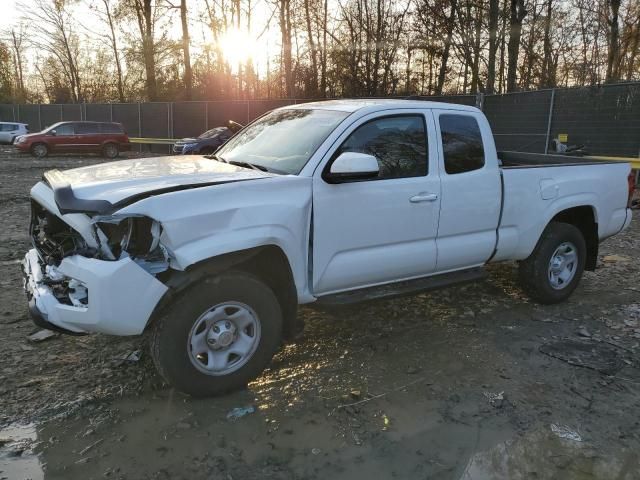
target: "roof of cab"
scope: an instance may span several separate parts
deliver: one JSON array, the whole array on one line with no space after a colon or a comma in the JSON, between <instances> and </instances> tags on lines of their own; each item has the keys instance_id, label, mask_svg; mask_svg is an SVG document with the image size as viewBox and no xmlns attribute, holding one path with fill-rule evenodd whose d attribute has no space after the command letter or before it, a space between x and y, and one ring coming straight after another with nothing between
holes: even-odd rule
<instances>
[{"instance_id":1,"label":"roof of cab","mask_svg":"<svg viewBox=\"0 0 640 480\"><path fill-rule=\"evenodd\" d=\"M364 109L368 111L373 111L393 109L433 109L431 108L480 112L476 107L465 105L440 102L417 100L393 99L341 99L339 100L328 100L298 104L282 107L280 109L303 109L310 108L315 109L334 110L352 113Z\"/></svg>"}]
</instances>

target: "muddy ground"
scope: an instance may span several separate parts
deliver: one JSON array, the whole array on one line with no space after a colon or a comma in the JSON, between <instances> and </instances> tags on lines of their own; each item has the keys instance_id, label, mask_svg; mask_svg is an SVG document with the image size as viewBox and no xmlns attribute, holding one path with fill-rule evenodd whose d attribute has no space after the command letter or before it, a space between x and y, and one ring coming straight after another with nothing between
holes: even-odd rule
<instances>
[{"instance_id":1,"label":"muddy ground","mask_svg":"<svg viewBox=\"0 0 640 480\"><path fill-rule=\"evenodd\" d=\"M37 330L28 318L18 262L28 247L29 188L49 168L67 168L99 162L101 158L52 157L42 161L14 154L9 146L0 151L0 413L0 479L350 479L638 479L640 474L640 225L636 218L628 231L603 243L597 272L588 272L568 303L544 307L531 302L518 290L515 264L492 265L488 281L420 295L330 312L302 309L307 324L303 338L284 348L267 371L245 391L215 399L195 400L172 391L155 374L144 337L120 338L96 335L81 337L55 336L37 344L26 338ZM226 417L235 407L252 407L256 410L232 421Z\"/></svg>"}]
</instances>

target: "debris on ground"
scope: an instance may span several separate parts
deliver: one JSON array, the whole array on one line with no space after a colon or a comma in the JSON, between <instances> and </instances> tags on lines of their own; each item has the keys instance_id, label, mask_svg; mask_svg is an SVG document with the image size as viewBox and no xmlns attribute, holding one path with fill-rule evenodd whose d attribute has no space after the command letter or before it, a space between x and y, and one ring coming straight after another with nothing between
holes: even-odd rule
<instances>
[{"instance_id":1,"label":"debris on ground","mask_svg":"<svg viewBox=\"0 0 640 480\"><path fill-rule=\"evenodd\" d=\"M572 429L565 425L551 424L551 430L554 434L560 438L570 440L577 442L582 442L582 438L580 434Z\"/></svg>"},{"instance_id":2,"label":"debris on ground","mask_svg":"<svg viewBox=\"0 0 640 480\"><path fill-rule=\"evenodd\" d=\"M88 452L98 445L103 442L103 439L100 439L95 442L89 445L80 451L78 455L83 456Z\"/></svg>"},{"instance_id":3,"label":"debris on ground","mask_svg":"<svg viewBox=\"0 0 640 480\"><path fill-rule=\"evenodd\" d=\"M226 418L229 420L236 420L245 416L251 414L255 412L255 407L251 405L246 407L237 407L233 409L227 414Z\"/></svg>"},{"instance_id":4,"label":"debris on ground","mask_svg":"<svg viewBox=\"0 0 640 480\"><path fill-rule=\"evenodd\" d=\"M32 334L27 337L29 341L36 343L41 342L54 337L58 335L58 334L52 331L45 329L36 332Z\"/></svg>"},{"instance_id":5,"label":"debris on ground","mask_svg":"<svg viewBox=\"0 0 640 480\"><path fill-rule=\"evenodd\" d=\"M604 343L599 342L582 340L563 339L543 344L539 348L540 352L551 357L564 361L572 365L591 369L607 375L612 375L618 372L625 364L623 359L618 352L618 348Z\"/></svg>"},{"instance_id":6,"label":"debris on ground","mask_svg":"<svg viewBox=\"0 0 640 480\"><path fill-rule=\"evenodd\" d=\"M118 358L122 363L128 362L131 363L135 363L139 362L142 356L142 351L140 350L136 350L126 354L125 354Z\"/></svg>"},{"instance_id":7,"label":"debris on ground","mask_svg":"<svg viewBox=\"0 0 640 480\"><path fill-rule=\"evenodd\" d=\"M500 408L503 406L505 398L504 391L497 393L488 392L484 392L484 396L488 399L489 403L496 408Z\"/></svg>"},{"instance_id":8,"label":"debris on ground","mask_svg":"<svg viewBox=\"0 0 640 480\"><path fill-rule=\"evenodd\" d=\"M631 261L630 257L619 255L614 254L612 255L606 255L602 258L603 262L612 263L618 262L622 262L626 263Z\"/></svg>"}]
</instances>

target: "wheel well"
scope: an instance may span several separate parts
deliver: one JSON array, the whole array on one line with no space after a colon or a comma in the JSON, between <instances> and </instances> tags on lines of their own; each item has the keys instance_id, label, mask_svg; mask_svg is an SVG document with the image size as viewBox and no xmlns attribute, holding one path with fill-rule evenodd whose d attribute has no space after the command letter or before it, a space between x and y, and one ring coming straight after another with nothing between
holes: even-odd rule
<instances>
[{"instance_id":1,"label":"wheel well","mask_svg":"<svg viewBox=\"0 0 640 480\"><path fill-rule=\"evenodd\" d=\"M192 265L182 272L169 270L158 275L158 279L168 286L169 290L157 306L147 327L151 324L159 312L178 294L192 284L207 276L215 275L231 269L244 271L257 277L272 289L280 304L283 313L284 337L288 339L293 338L300 328L297 322L297 293L293 276L288 260L282 249L274 245L267 245L221 255L197 263Z\"/></svg>"},{"instance_id":2,"label":"wheel well","mask_svg":"<svg viewBox=\"0 0 640 480\"><path fill-rule=\"evenodd\" d=\"M591 271L595 270L597 261L599 243L598 230L598 225L595 219L593 208L589 206L579 206L562 211L555 215L551 221L565 223L573 225L580 230L585 240L587 251L587 255L585 265L585 269Z\"/></svg>"}]
</instances>

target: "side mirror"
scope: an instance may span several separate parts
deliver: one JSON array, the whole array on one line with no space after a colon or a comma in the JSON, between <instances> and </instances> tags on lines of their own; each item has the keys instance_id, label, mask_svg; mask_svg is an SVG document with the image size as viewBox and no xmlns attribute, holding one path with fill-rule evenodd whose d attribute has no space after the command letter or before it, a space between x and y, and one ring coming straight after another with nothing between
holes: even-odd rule
<instances>
[{"instance_id":1,"label":"side mirror","mask_svg":"<svg viewBox=\"0 0 640 480\"><path fill-rule=\"evenodd\" d=\"M379 167L377 159L372 155L355 152L344 152L337 157L332 163L329 171L325 176L325 180L331 183L341 183L350 181L372 179L377 177L379 173Z\"/></svg>"},{"instance_id":2,"label":"side mirror","mask_svg":"<svg viewBox=\"0 0 640 480\"><path fill-rule=\"evenodd\" d=\"M57 134L56 130L51 130L49 133L49 135L56 136Z\"/></svg>"}]
</instances>

